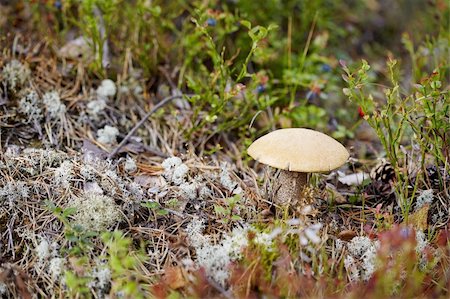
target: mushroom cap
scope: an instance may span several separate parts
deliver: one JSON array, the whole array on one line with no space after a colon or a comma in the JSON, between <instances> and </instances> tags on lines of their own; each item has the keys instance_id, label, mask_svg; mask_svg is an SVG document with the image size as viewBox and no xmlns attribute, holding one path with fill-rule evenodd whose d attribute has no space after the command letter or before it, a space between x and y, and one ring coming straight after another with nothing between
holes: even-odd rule
<instances>
[{"instance_id":1,"label":"mushroom cap","mask_svg":"<svg viewBox=\"0 0 450 299\"><path fill-rule=\"evenodd\" d=\"M347 161L349 154L345 147L337 141L329 136L320 132L309 129L299 128L290 128L286 129L280 129L267 134L254 141L248 149L248 154L253 158L261 163L280 169L298 172L327 172L339 167Z\"/></svg>"}]
</instances>

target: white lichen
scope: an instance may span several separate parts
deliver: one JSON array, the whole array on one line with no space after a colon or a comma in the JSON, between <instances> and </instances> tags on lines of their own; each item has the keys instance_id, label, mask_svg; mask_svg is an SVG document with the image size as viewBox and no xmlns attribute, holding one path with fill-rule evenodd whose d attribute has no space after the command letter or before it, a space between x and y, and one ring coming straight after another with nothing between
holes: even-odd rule
<instances>
[{"instance_id":1,"label":"white lichen","mask_svg":"<svg viewBox=\"0 0 450 299\"><path fill-rule=\"evenodd\" d=\"M7 158L12 159L19 156L20 152L20 147L19 147L15 145L8 145L5 150L4 154Z\"/></svg>"},{"instance_id":2,"label":"white lichen","mask_svg":"<svg viewBox=\"0 0 450 299\"><path fill-rule=\"evenodd\" d=\"M162 162L162 166L166 171L171 170L178 166L182 164L182 160L178 157L169 157Z\"/></svg>"},{"instance_id":3,"label":"white lichen","mask_svg":"<svg viewBox=\"0 0 450 299\"><path fill-rule=\"evenodd\" d=\"M360 281L360 275L359 271L358 266L355 260L351 255L347 255L344 260L344 266L348 274L350 282L356 282Z\"/></svg>"},{"instance_id":4,"label":"white lichen","mask_svg":"<svg viewBox=\"0 0 450 299\"><path fill-rule=\"evenodd\" d=\"M61 276L62 272L63 274L65 263L65 259L57 257L55 257L50 260L48 268L48 271L51 276L53 280L58 280Z\"/></svg>"},{"instance_id":5,"label":"white lichen","mask_svg":"<svg viewBox=\"0 0 450 299\"><path fill-rule=\"evenodd\" d=\"M107 265L101 262L97 262L97 264L90 274L90 275L92 279L88 284L90 288L95 290L98 296L98 297L103 298L105 297L105 293L107 292L111 282L111 271Z\"/></svg>"},{"instance_id":6,"label":"white lichen","mask_svg":"<svg viewBox=\"0 0 450 299\"><path fill-rule=\"evenodd\" d=\"M137 166L136 163L133 158L129 157L128 156L124 164L124 170L128 173L132 173L136 171L137 170Z\"/></svg>"},{"instance_id":7,"label":"white lichen","mask_svg":"<svg viewBox=\"0 0 450 299\"><path fill-rule=\"evenodd\" d=\"M67 188L70 186L70 181L72 178L72 169L73 165L71 161L67 160L66 159L56 170L55 168L54 175L55 183L62 186L62 187Z\"/></svg>"},{"instance_id":8,"label":"white lichen","mask_svg":"<svg viewBox=\"0 0 450 299\"><path fill-rule=\"evenodd\" d=\"M422 270L423 269L425 268L427 264L427 260L425 252L425 250L428 245L428 241L424 232L420 230L416 230L415 239L416 237L416 245L415 250L418 256L419 260L419 266Z\"/></svg>"},{"instance_id":9,"label":"white lichen","mask_svg":"<svg viewBox=\"0 0 450 299\"><path fill-rule=\"evenodd\" d=\"M2 72L2 76L8 87L12 90L17 90L17 88L24 85L29 78L31 73L28 67L17 60L12 60L3 67Z\"/></svg>"},{"instance_id":10,"label":"white lichen","mask_svg":"<svg viewBox=\"0 0 450 299\"><path fill-rule=\"evenodd\" d=\"M97 131L97 141L104 144L109 144L109 145L113 144L117 142L116 139L119 134L119 130L117 128L107 125L105 125L105 127Z\"/></svg>"},{"instance_id":11,"label":"white lichen","mask_svg":"<svg viewBox=\"0 0 450 299\"><path fill-rule=\"evenodd\" d=\"M98 270L95 273L95 278L98 280L97 287L101 289L106 289L111 279L111 272L109 268L105 267L105 268Z\"/></svg>"},{"instance_id":12,"label":"white lichen","mask_svg":"<svg viewBox=\"0 0 450 299\"><path fill-rule=\"evenodd\" d=\"M164 169L164 177L170 182L171 182L176 185L180 185L185 182L186 177L189 171L189 170L188 166L184 164L180 158L176 157L172 157L165 159L161 164Z\"/></svg>"},{"instance_id":13,"label":"white lichen","mask_svg":"<svg viewBox=\"0 0 450 299\"><path fill-rule=\"evenodd\" d=\"M184 183L180 185L180 195L183 199L190 200L195 200L197 197L197 189L198 187L196 183Z\"/></svg>"},{"instance_id":14,"label":"white lichen","mask_svg":"<svg viewBox=\"0 0 450 299\"><path fill-rule=\"evenodd\" d=\"M2 282L0 282L0 294L1 296L5 295L5 297L6 297L8 290L7 285Z\"/></svg>"},{"instance_id":15,"label":"white lichen","mask_svg":"<svg viewBox=\"0 0 450 299\"><path fill-rule=\"evenodd\" d=\"M276 228L269 232L259 232L255 230L254 229L255 235L255 236L253 240L254 243L264 247L269 252L273 251L274 247L274 241L277 236L282 232L281 228Z\"/></svg>"},{"instance_id":16,"label":"white lichen","mask_svg":"<svg viewBox=\"0 0 450 299\"><path fill-rule=\"evenodd\" d=\"M307 227L303 232L304 236L311 242L314 244L318 244L321 242L320 233L320 229L322 228L322 224L320 223L316 223Z\"/></svg>"},{"instance_id":17,"label":"white lichen","mask_svg":"<svg viewBox=\"0 0 450 299\"><path fill-rule=\"evenodd\" d=\"M65 104L62 103L59 95L57 92L53 91L54 92L49 92L45 93L42 99L47 111L48 115L53 119L58 119L66 112L66 108Z\"/></svg>"},{"instance_id":18,"label":"white lichen","mask_svg":"<svg viewBox=\"0 0 450 299\"><path fill-rule=\"evenodd\" d=\"M368 281L372 276L375 271L377 251L377 246L370 246L364 254L363 253L362 260L362 267L361 276L364 281Z\"/></svg>"},{"instance_id":19,"label":"white lichen","mask_svg":"<svg viewBox=\"0 0 450 299\"><path fill-rule=\"evenodd\" d=\"M427 190L425 190L421 191L420 195L417 197L416 202L415 211L417 211L421 209L424 205L432 203L434 198L433 190L431 189Z\"/></svg>"},{"instance_id":20,"label":"white lichen","mask_svg":"<svg viewBox=\"0 0 450 299\"><path fill-rule=\"evenodd\" d=\"M106 108L107 104L104 98L99 98L89 102L87 105L87 113L91 116L95 118L99 116L97 115L104 110Z\"/></svg>"},{"instance_id":21,"label":"white lichen","mask_svg":"<svg viewBox=\"0 0 450 299\"><path fill-rule=\"evenodd\" d=\"M33 148L25 148L22 153L22 157L28 160L29 164L33 164L33 168L36 170L40 170L43 166L52 166L57 165L61 163L68 158L66 153L57 152L52 150Z\"/></svg>"},{"instance_id":22,"label":"white lichen","mask_svg":"<svg viewBox=\"0 0 450 299\"><path fill-rule=\"evenodd\" d=\"M211 189L206 186L202 186L200 189L199 193L199 197L201 200L205 200L213 196L213 193Z\"/></svg>"},{"instance_id":23,"label":"white lichen","mask_svg":"<svg viewBox=\"0 0 450 299\"><path fill-rule=\"evenodd\" d=\"M222 185L224 187L233 194L241 194L242 192L242 188L238 186L238 183L233 181L230 176L228 169L227 169L223 164L222 169L220 176L220 182Z\"/></svg>"},{"instance_id":24,"label":"white lichen","mask_svg":"<svg viewBox=\"0 0 450 299\"><path fill-rule=\"evenodd\" d=\"M41 265L50 257L50 246L48 242L48 241L43 238L42 238L40 243L39 244L35 249L36 255L38 259L38 264Z\"/></svg>"},{"instance_id":25,"label":"white lichen","mask_svg":"<svg viewBox=\"0 0 450 299\"><path fill-rule=\"evenodd\" d=\"M185 230L188 236L189 236L189 240L192 246L195 247L199 247L206 243L209 243L209 236L205 235L203 235L203 231L205 227L204 220L198 218L194 218L191 222L189 222Z\"/></svg>"},{"instance_id":26,"label":"white lichen","mask_svg":"<svg viewBox=\"0 0 450 299\"><path fill-rule=\"evenodd\" d=\"M132 196L137 200L142 200L144 197L144 191L141 186L137 183L136 182L132 182L128 184L128 189Z\"/></svg>"},{"instance_id":27,"label":"white lichen","mask_svg":"<svg viewBox=\"0 0 450 299\"><path fill-rule=\"evenodd\" d=\"M233 245L234 243L232 240L228 239L219 244L214 245L208 244L196 249L197 257L197 263L206 270L207 275L211 277L215 281L224 287L230 275L229 270L229 266L234 259L232 256L236 255L240 252L235 250L238 248Z\"/></svg>"},{"instance_id":28,"label":"white lichen","mask_svg":"<svg viewBox=\"0 0 450 299\"><path fill-rule=\"evenodd\" d=\"M443 219L445 219L445 218L447 214L442 211L440 211L432 215L432 221L433 223L437 223L439 221ZM450 211L448 211L448 214L450 214Z\"/></svg>"},{"instance_id":29,"label":"white lichen","mask_svg":"<svg viewBox=\"0 0 450 299\"><path fill-rule=\"evenodd\" d=\"M172 181L175 185L179 185L183 183L185 181L185 177L186 177L189 171L188 165L182 164L180 165L174 169L172 177Z\"/></svg>"},{"instance_id":30,"label":"white lichen","mask_svg":"<svg viewBox=\"0 0 450 299\"><path fill-rule=\"evenodd\" d=\"M111 97L115 95L117 91L116 85L115 85L114 81L113 81L109 79L106 79L102 81L100 86L97 88L96 92L99 98L104 98Z\"/></svg>"},{"instance_id":31,"label":"white lichen","mask_svg":"<svg viewBox=\"0 0 450 299\"><path fill-rule=\"evenodd\" d=\"M93 166L89 165L83 164L80 169L80 175L86 180L92 180L96 178L96 170Z\"/></svg>"},{"instance_id":32,"label":"white lichen","mask_svg":"<svg viewBox=\"0 0 450 299\"><path fill-rule=\"evenodd\" d=\"M42 109L40 107L40 100L38 94L34 91L30 91L24 96L20 99L19 104L19 111L24 114L28 116L28 122L39 122L43 117L42 113Z\"/></svg>"},{"instance_id":33,"label":"white lichen","mask_svg":"<svg viewBox=\"0 0 450 299\"><path fill-rule=\"evenodd\" d=\"M17 201L29 198L30 190L29 186L24 182L22 181L10 181L5 184L1 189L0 187L0 203L3 204L6 202L8 203L9 207L12 207Z\"/></svg>"},{"instance_id":34,"label":"white lichen","mask_svg":"<svg viewBox=\"0 0 450 299\"><path fill-rule=\"evenodd\" d=\"M372 276L376 269L376 261L377 251L379 247L379 241L373 241L367 237L361 236L359 237L355 237L349 242L346 245L349 254L346 258L347 263L344 260L344 265L346 268L349 275L351 281L357 281L361 280L368 281Z\"/></svg>"},{"instance_id":35,"label":"white lichen","mask_svg":"<svg viewBox=\"0 0 450 299\"><path fill-rule=\"evenodd\" d=\"M340 252L343 249L344 245L343 241L340 239L336 239L335 244L336 251Z\"/></svg>"},{"instance_id":36,"label":"white lichen","mask_svg":"<svg viewBox=\"0 0 450 299\"><path fill-rule=\"evenodd\" d=\"M358 237L354 237L347 245L348 250L354 257L359 258L372 246L372 242L368 237L360 236L362 237L356 236Z\"/></svg>"},{"instance_id":37,"label":"white lichen","mask_svg":"<svg viewBox=\"0 0 450 299\"><path fill-rule=\"evenodd\" d=\"M204 268L208 277L209 277L222 286L225 286L230 276L229 267L230 263L241 257L241 251L243 247L247 246L248 242L246 235L247 228L235 228L230 235L226 235L220 243L211 245L209 237L203 235L202 233L204 226L203 221L196 219L194 219L188 226L186 230L188 233L190 243L195 249L197 256L197 265Z\"/></svg>"},{"instance_id":38,"label":"white lichen","mask_svg":"<svg viewBox=\"0 0 450 299\"><path fill-rule=\"evenodd\" d=\"M95 231L102 231L120 222L122 217L119 208L111 197L106 196L93 192L86 192L80 197L74 197L69 204L69 206L76 209L76 211L73 216L74 223L83 227L88 230Z\"/></svg>"}]
</instances>

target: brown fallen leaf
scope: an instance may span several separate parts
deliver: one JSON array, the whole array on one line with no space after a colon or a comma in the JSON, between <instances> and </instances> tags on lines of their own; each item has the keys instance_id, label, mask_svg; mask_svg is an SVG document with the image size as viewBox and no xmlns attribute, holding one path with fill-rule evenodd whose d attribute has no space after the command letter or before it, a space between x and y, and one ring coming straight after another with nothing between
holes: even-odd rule
<instances>
[{"instance_id":1,"label":"brown fallen leaf","mask_svg":"<svg viewBox=\"0 0 450 299\"><path fill-rule=\"evenodd\" d=\"M15 284L17 288L19 293L23 299L30 299L32 298L31 294L28 289L26 281L28 280L26 273L21 270L20 271L16 276L15 274Z\"/></svg>"},{"instance_id":2,"label":"brown fallen leaf","mask_svg":"<svg viewBox=\"0 0 450 299\"><path fill-rule=\"evenodd\" d=\"M166 180L161 176L156 176L144 174L143 175L139 175L134 177L134 181L141 186L145 188L155 188L159 190L164 188L167 184Z\"/></svg>"},{"instance_id":3,"label":"brown fallen leaf","mask_svg":"<svg viewBox=\"0 0 450 299\"><path fill-rule=\"evenodd\" d=\"M357 236L357 233L355 231L351 230L343 230L338 234L338 238L344 241L349 241L353 239L353 238Z\"/></svg>"},{"instance_id":4,"label":"brown fallen leaf","mask_svg":"<svg viewBox=\"0 0 450 299\"><path fill-rule=\"evenodd\" d=\"M164 281L170 288L174 289L178 289L183 287L186 286L187 282L185 278L184 271L182 267L178 266L173 266L175 267L169 267L165 269L164 280Z\"/></svg>"},{"instance_id":5,"label":"brown fallen leaf","mask_svg":"<svg viewBox=\"0 0 450 299\"><path fill-rule=\"evenodd\" d=\"M163 172L164 168L160 166L151 165L142 163L137 163L137 166L140 172L143 173L150 175L161 175Z\"/></svg>"},{"instance_id":6,"label":"brown fallen leaf","mask_svg":"<svg viewBox=\"0 0 450 299\"><path fill-rule=\"evenodd\" d=\"M28 289L27 283L29 279L27 275L21 268L14 266L10 264L5 264L5 270L0 272L0 282L6 286L8 282L13 283L15 286L21 298L28 299L32 298L31 294Z\"/></svg>"}]
</instances>

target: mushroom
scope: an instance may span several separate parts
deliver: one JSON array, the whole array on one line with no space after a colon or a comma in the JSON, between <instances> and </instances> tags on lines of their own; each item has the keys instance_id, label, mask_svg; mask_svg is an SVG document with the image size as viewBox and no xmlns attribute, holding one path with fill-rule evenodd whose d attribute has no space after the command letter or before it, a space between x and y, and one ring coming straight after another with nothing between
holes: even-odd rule
<instances>
[{"instance_id":1,"label":"mushroom","mask_svg":"<svg viewBox=\"0 0 450 299\"><path fill-rule=\"evenodd\" d=\"M274 184L274 202L281 205L287 205L291 200L299 199L304 188L307 184L307 174L315 172L328 172L341 166L347 161L349 154L343 145L334 139L323 133L309 129L299 128L289 128L276 130L261 137L252 143L248 149L248 154L253 158L259 162L281 170L280 174Z\"/></svg>"}]
</instances>

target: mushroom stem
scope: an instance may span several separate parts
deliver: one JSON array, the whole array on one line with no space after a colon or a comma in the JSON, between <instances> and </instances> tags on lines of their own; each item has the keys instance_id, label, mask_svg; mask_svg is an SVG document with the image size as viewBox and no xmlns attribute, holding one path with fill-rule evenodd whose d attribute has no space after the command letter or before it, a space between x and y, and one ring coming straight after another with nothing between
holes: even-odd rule
<instances>
[{"instance_id":1,"label":"mushroom stem","mask_svg":"<svg viewBox=\"0 0 450 299\"><path fill-rule=\"evenodd\" d=\"M274 202L279 205L285 206L291 202L299 199L303 190L307 183L307 173L301 172L294 172L286 170L281 170L279 175L274 185L273 193L274 197Z\"/></svg>"}]
</instances>

